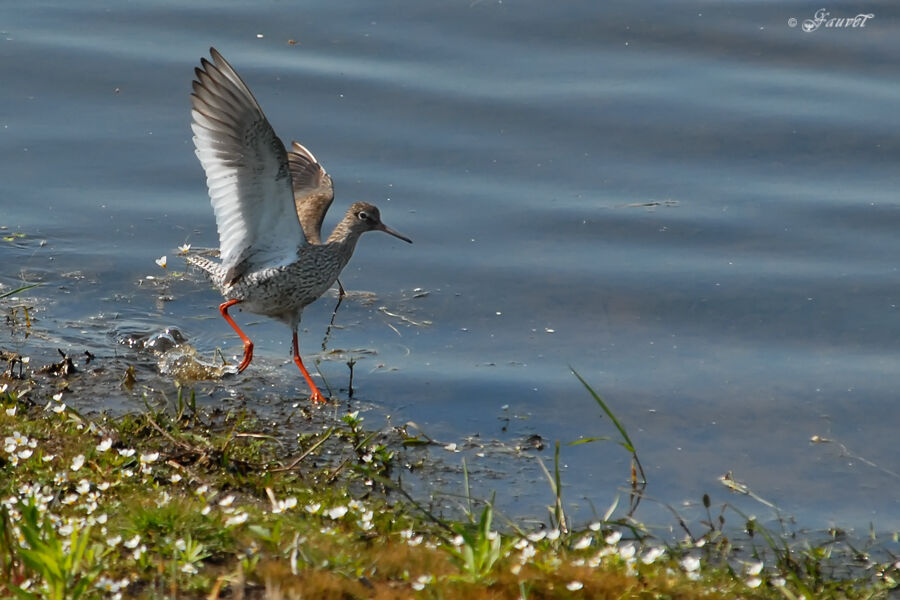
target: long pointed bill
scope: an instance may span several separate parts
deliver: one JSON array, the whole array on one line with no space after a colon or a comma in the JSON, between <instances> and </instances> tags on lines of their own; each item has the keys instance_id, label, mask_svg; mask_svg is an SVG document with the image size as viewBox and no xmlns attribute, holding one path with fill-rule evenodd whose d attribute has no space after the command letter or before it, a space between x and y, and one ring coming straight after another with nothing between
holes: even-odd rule
<instances>
[{"instance_id":1,"label":"long pointed bill","mask_svg":"<svg viewBox=\"0 0 900 600\"><path fill-rule=\"evenodd\" d=\"M382 231L406 242L412 244L412 240L404 236L391 228L381 223L376 227L377 230Z\"/></svg>"}]
</instances>

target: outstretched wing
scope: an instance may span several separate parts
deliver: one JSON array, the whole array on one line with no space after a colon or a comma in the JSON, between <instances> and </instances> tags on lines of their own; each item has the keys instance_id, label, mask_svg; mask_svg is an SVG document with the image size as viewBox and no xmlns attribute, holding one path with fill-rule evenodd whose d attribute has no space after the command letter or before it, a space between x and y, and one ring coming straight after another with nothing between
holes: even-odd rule
<instances>
[{"instance_id":1,"label":"outstretched wing","mask_svg":"<svg viewBox=\"0 0 900 600\"><path fill-rule=\"evenodd\" d=\"M297 142L293 142L291 149L288 153L289 166L293 185L294 202L298 218L306 238L311 244L321 244L321 229L324 218L334 198L333 184L331 178L309 150Z\"/></svg>"},{"instance_id":2,"label":"outstretched wing","mask_svg":"<svg viewBox=\"0 0 900 600\"><path fill-rule=\"evenodd\" d=\"M195 69L196 78L191 96L194 142L196 153L206 173L210 199L215 214L220 241L222 264L226 272L226 281L234 281L245 272L260 267L284 265L296 260L298 248L305 240L294 206L290 171L286 151L250 91L231 66L215 49L210 48L212 62L202 58L200 67Z\"/></svg>"}]
</instances>

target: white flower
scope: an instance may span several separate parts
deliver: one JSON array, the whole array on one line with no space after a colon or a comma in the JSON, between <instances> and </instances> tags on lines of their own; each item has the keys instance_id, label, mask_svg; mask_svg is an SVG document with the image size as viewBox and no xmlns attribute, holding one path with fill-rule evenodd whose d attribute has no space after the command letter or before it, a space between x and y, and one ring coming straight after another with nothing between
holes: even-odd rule
<instances>
[{"instance_id":1,"label":"white flower","mask_svg":"<svg viewBox=\"0 0 900 600\"><path fill-rule=\"evenodd\" d=\"M70 468L73 472L77 472L79 470L83 467L86 458L82 455L78 455L73 458Z\"/></svg>"},{"instance_id":2,"label":"white flower","mask_svg":"<svg viewBox=\"0 0 900 600\"><path fill-rule=\"evenodd\" d=\"M619 531L613 531L604 538L605 543L611 546L616 544L620 541L622 537L622 533Z\"/></svg>"},{"instance_id":3,"label":"white flower","mask_svg":"<svg viewBox=\"0 0 900 600\"><path fill-rule=\"evenodd\" d=\"M162 268L166 269L167 263L167 256L163 256L155 260L155 263Z\"/></svg>"},{"instance_id":4,"label":"white flower","mask_svg":"<svg viewBox=\"0 0 900 600\"><path fill-rule=\"evenodd\" d=\"M457 448L457 444L455 443L449 443L444 446L445 450L449 452L460 452Z\"/></svg>"},{"instance_id":5,"label":"white flower","mask_svg":"<svg viewBox=\"0 0 900 600\"><path fill-rule=\"evenodd\" d=\"M627 561L633 559L636 553L636 547L631 543L627 543L618 548L618 554L622 559Z\"/></svg>"},{"instance_id":6,"label":"white flower","mask_svg":"<svg viewBox=\"0 0 900 600\"><path fill-rule=\"evenodd\" d=\"M235 495L229 495L218 501L219 506L224 507L228 507L232 505L235 499Z\"/></svg>"},{"instance_id":7,"label":"white flower","mask_svg":"<svg viewBox=\"0 0 900 600\"><path fill-rule=\"evenodd\" d=\"M555 529L548 532L547 533L546 537L549 541L553 541L557 540L560 536L560 531L559 529Z\"/></svg>"},{"instance_id":8,"label":"white flower","mask_svg":"<svg viewBox=\"0 0 900 600\"><path fill-rule=\"evenodd\" d=\"M170 482L174 484L179 482L182 480L182 476L178 473L173 473L170 478Z\"/></svg>"},{"instance_id":9,"label":"white flower","mask_svg":"<svg viewBox=\"0 0 900 600\"><path fill-rule=\"evenodd\" d=\"M142 545L139 547L133 550L133 556L134 560L139 560L144 553L145 553L147 549L145 545Z\"/></svg>"},{"instance_id":10,"label":"white flower","mask_svg":"<svg viewBox=\"0 0 900 600\"><path fill-rule=\"evenodd\" d=\"M102 453L108 451L112 446L112 438L106 438L100 442L96 447L97 451Z\"/></svg>"},{"instance_id":11,"label":"white flower","mask_svg":"<svg viewBox=\"0 0 900 600\"><path fill-rule=\"evenodd\" d=\"M547 536L547 532L545 530L542 530L529 534L526 536L529 541L533 543L538 542L542 540Z\"/></svg>"},{"instance_id":12,"label":"white flower","mask_svg":"<svg viewBox=\"0 0 900 600\"><path fill-rule=\"evenodd\" d=\"M133 456L136 452L134 449L130 448L121 448L118 450L118 454L123 457L128 458Z\"/></svg>"},{"instance_id":13,"label":"white flower","mask_svg":"<svg viewBox=\"0 0 900 600\"><path fill-rule=\"evenodd\" d=\"M58 414L62 414L66 409L67 408L65 403L59 403L51 408L52 411Z\"/></svg>"},{"instance_id":14,"label":"white flower","mask_svg":"<svg viewBox=\"0 0 900 600\"><path fill-rule=\"evenodd\" d=\"M129 549L135 549L140 544L141 538L140 534L136 534L133 538L124 542L125 547Z\"/></svg>"},{"instance_id":15,"label":"white flower","mask_svg":"<svg viewBox=\"0 0 900 600\"><path fill-rule=\"evenodd\" d=\"M18 457L23 460L30 458L33 453L33 449L27 448L18 452Z\"/></svg>"},{"instance_id":16,"label":"white flower","mask_svg":"<svg viewBox=\"0 0 900 600\"><path fill-rule=\"evenodd\" d=\"M4 383L5 384L0 385L0 394L5 393L7 393L6 392L8 388L8 384Z\"/></svg>"},{"instance_id":17,"label":"white flower","mask_svg":"<svg viewBox=\"0 0 900 600\"><path fill-rule=\"evenodd\" d=\"M89 492L91 485L89 481L85 479L81 479L76 488L76 492L81 495L83 495Z\"/></svg>"},{"instance_id":18,"label":"white flower","mask_svg":"<svg viewBox=\"0 0 900 600\"><path fill-rule=\"evenodd\" d=\"M592 536L586 535L580 539L574 544L573 548L576 550L582 550L589 547L592 542Z\"/></svg>"},{"instance_id":19,"label":"white flower","mask_svg":"<svg viewBox=\"0 0 900 600\"><path fill-rule=\"evenodd\" d=\"M427 574L418 576L412 584L412 588L417 591L423 590L427 585L433 581L433 575Z\"/></svg>"},{"instance_id":20,"label":"white flower","mask_svg":"<svg viewBox=\"0 0 900 600\"><path fill-rule=\"evenodd\" d=\"M577 581L572 581L567 584L566 587L569 591L577 591L582 589L583 587L583 583L579 581L575 580Z\"/></svg>"},{"instance_id":21,"label":"white flower","mask_svg":"<svg viewBox=\"0 0 900 600\"><path fill-rule=\"evenodd\" d=\"M206 505L201 511L201 515L208 515L211 511L211 507L210 505Z\"/></svg>"},{"instance_id":22,"label":"white flower","mask_svg":"<svg viewBox=\"0 0 900 600\"><path fill-rule=\"evenodd\" d=\"M326 516L334 520L340 519L347 514L348 510L347 506L337 506L329 509L325 512Z\"/></svg>"},{"instance_id":23,"label":"white flower","mask_svg":"<svg viewBox=\"0 0 900 600\"><path fill-rule=\"evenodd\" d=\"M142 464L150 464L156 462L159 457L159 452L154 452L140 455L139 459Z\"/></svg>"},{"instance_id":24,"label":"white flower","mask_svg":"<svg viewBox=\"0 0 900 600\"><path fill-rule=\"evenodd\" d=\"M187 254L191 247L191 244L185 244L178 247L178 249L180 254Z\"/></svg>"},{"instance_id":25,"label":"white flower","mask_svg":"<svg viewBox=\"0 0 900 600\"><path fill-rule=\"evenodd\" d=\"M54 460L55 459L55 455L51 454L47 454L42 456L42 461L46 463L46 462L50 462Z\"/></svg>"},{"instance_id":26,"label":"white flower","mask_svg":"<svg viewBox=\"0 0 900 600\"><path fill-rule=\"evenodd\" d=\"M753 588L759 587L763 581L758 577L753 576L747 579L745 583L748 587Z\"/></svg>"},{"instance_id":27,"label":"white flower","mask_svg":"<svg viewBox=\"0 0 900 600\"><path fill-rule=\"evenodd\" d=\"M199 570L191 563L185 563L180 569L183 573L190 574L196 574Z\"/></svg>"},{"instance_id":28,"label":"white flower","mask_svg":"<svg viewBox=\"0 0 900 600\"><path fill-rule=\"evenodd\" d=\"M248 520L249 516L246 512L240 512L229 518L225 522L225 526L228 527L242 524Z\"/></svg>"},{"instance_id":29,"label":"white flower","mask_svg":"<svg viewBox=\"0 0 900 600\"><path fill-rule=\"evenodd\" d=\"M652 564L654 561L665 553L665 549L657 546L649 548L645 554L643 555L641 559L644 564Z\"/></svg>"},{"instance_id":30,"label":"white flower","mask_svg":"<svg viewBox=\"0 0 900 600\"><path fill-rule=\"evenodd\" d=\"M689 555L684 557L680 562L681 566L685 571L690 572L698 571L700 568L700 560L698 557Z\"/></svg>"},{"instance_id":31,"label":"white flower","mask_svg":"<svg viewBox=\"0 0 900 600\"><path fill-rule=\"evenodd\" d=\"M119 545L122 541L122 539L121 535L117 535L115 536L107 539L106 541L107 545L111 547L115 547Z\"/></svg>"},{"instance_id":32,"label":"white flower","mask_svg":"<svg viewBox=\"0 0 900 600\"><path fill-rule=\"evenodd\" d=\"M52 398L54 400L58 402L60 402L63 396L63 393L61 392L58 393L53 395Z\"/></svg>"},{"instance_id":33,"label":"white flower","mask_svg":"<svg viewBox=\"0 0 900 600\"><path fill-rule=\"evenodd\" d=\"M591 531L595 532L599 531L602 527L603 523L599 521L595 521L591 523L588 526Z\"/></svg>"},{"instance_id":34,"label":"white flower","mask_svg":"<svg viewBox=\"0 0 900 600\"><path fill-rule=\"evenodd\" d=\"M17 408L16 404L13 406L5 409L6 414L9 416L15 416Z\"/></svg>"},{"instance_id":35,"label":"white flower","mask_svg":"<svg viewBox=\"0 0 900 600\"><path fill-rule=\"evenodd\" d=\"M762 571L764 564L762 561L750 561L745 564L745 573L751 576L755 576L759 575Z\"/></svg>"}]
</instances>

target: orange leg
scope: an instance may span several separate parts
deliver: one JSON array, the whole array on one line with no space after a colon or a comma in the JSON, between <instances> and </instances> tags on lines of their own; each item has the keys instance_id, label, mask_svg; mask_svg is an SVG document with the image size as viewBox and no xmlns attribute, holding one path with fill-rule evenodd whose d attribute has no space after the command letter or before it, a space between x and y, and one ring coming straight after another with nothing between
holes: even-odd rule
<instances>
[{"instance_id":1,"label":"orange leg","mask_svg":"<svg viewBox=\"0 0 900 600\"><path fill-rule=\"evenodd\" d=\"M242 340L244 345L244 353L243 358L238 367L238 371L241 372L247 368L251 361L253 356L253 344L250 340L241 330L227 312L228 308L242 301L234 299L226 302L220 305L219 310L223 317L236 332Z\"/></svg>"},{"instance_id":2,"label":"orange leg","mask_svg":"<svg viewBox=\"0 0 900 600\"><path fill-rule=\"evenodd\" d=\"M298 335L295 329L293 333L293 358L300 370L311 390L311 399L313 403L324 403L325 399L319 391L302 362L299 352L298 343Z\"/></svg>"}]
</instances>

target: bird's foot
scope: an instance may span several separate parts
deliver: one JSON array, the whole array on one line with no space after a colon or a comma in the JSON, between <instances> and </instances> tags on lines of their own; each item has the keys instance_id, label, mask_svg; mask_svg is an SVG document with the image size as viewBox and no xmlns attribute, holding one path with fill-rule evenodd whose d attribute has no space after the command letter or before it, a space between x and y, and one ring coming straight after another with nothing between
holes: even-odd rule
<instances>
[{"instance_id":1,"label":"bird's foot","mask_svg":"<svg viewBox=\"0 0 900 600\"><path fill-rule=\"evenodd\" d=\"M320 393L318 389L314 388L310 396L310 400L315 404L323 404L327 401L325 397Z\"/></svg>"}]
</instances>

